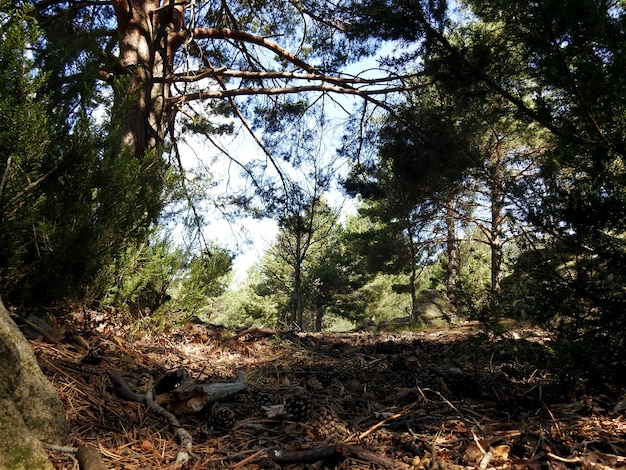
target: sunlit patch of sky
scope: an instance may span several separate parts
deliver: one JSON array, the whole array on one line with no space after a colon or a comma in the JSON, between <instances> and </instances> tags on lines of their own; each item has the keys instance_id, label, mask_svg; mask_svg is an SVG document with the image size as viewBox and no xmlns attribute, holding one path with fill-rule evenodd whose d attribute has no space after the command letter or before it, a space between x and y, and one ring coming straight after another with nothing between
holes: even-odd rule
<instances>
[{"instance_id":1,"label":"sunlit patch of sky","mask_svg":"<svg viewBox=\"0 0 626 470\"><path fill-rule=\"evenodd\" d=\"M240 216L233 219L224 216L216 205L210 202L223 196L249 190L250 182L242 176L241 167L213 146L198 139L190 139L187 144L180 146L183 166L190 172L198 165L204 165L209 169L211 177L215 183L207 195L208 199L201 207L202 215L208 222L203 231L204 238L235 253L234 268L236 279L241 280L250 267L262 257L264 253L274 241L278 230L277 222L267 217ZM266 162L266 157L250 136L241 131L233 135L222 136L214 140L228 152L232 158L236 158L242 165L253 161ZM330 132L320 136L321 141L318 145L319 154L316 158L326 163L335 165L335 177L345 173L348 169L347 162L334 162L336 153L336 145L340 137L341 127L337 126ZM340 209L344 216L355 211L354 203L335 185L325 195L328 203L333 207ZM281 166L281 171L290 178L306 183L301 171L283 162L278 162ZM271 173L271 164L267 171Z\"/></svg>"},{"instance_id":2,"label":"sunlit patch of sky","mask_svg":"<svg viewBox=\"0 0 626 470\"><path fill-rule=\"evenodd\" d=\"M215 198L247 189L250 183L241 175L241 168L230 158L205 139L191 138L180 146L183 166L190 171L199 165L207 167L215 183L208 194L208 201L201 209L208 223L204 228L203 234L206 239L235 253L234 264L235 279L239 281L244 279L249 268L261 259L264 253L274 241L278 230L276 222L269 218L256 218L244 215L233 219L223 217L218 208L211 204L211 197ZM326 109L328 113L327 128L318 137L316 158L325 163L334 165L333 174L338 177L345 175L349 169L349 163L336 159L336 150L343 131L342 125L358 107L359 98L347 95L339 95L326 100ZM236 132L232 135L216 136L213 140L234 159L243 165L253 161L265 162L267 158L250 135L240 128L238 122L234 120ZM327 202L333 207L341 211L343 218L356 212L355 202L344 194L335 183L325 195ZM385 72L379 69L377 57L372 57L351 65L345 72L363 77L377 77L384 76ZM302 180L302 175L306 168L299 170L281 161L281 171L293 178ZM394 50L394 46L385 44L378 56L387 56Z\"/></svg>"}]
</instances>

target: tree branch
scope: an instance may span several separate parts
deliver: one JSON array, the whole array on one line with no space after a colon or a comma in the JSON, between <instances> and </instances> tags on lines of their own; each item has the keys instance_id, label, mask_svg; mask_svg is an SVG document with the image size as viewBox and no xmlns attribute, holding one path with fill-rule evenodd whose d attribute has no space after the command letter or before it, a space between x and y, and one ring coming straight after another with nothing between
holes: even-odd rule
<instances>
[{"instance_id":1,"label":"tree branch","mask_svg":"<svg viewBox=\"0 0 626 470\"><path fill-rule=\"evenodd\" d=\"M331 93L355 95L366 98L377 95L414 90L412 86L398 86L375 90L368 90L328 85L308 85L306 86L281 87L267 88L245 88L221 90L201 91L170 98L169 103L172 105L187 101L193 101L209 99L224 98L235 96L268 95L292 94L305 92L316 91L327 93ZM388 106L383 103L376 100L378 105L388 109Z\"/></svg>"},{"instance_id":2,"label":"tree branch","mask_svg":"<svg viewBox=\"0 0 626 470\"><path fill-rule=\"evenodd\" d=\"M5 207L8 208L19 204L20 200L24 199L41 186L59 171L61 164L54 166L50 171L28 185L8 200L6 204L0 205L0 216L5 212ZM9 215L9 219L14 215L16 208Z\"/></svg>"},{"instance_id":3,"label":"tree branch","mask_svg":"<svg viewBox=\"0 0 626 470\"><path fill-rule=\"evenodd\" d=\"M319 74L319 71L294 55L287 51L277 44L263 37L252 34L247 32L235 30L228 28L197 28L192 31L184 30L170 33L169 38L171 41L183 43L191 34L194 39L230 39L258 45L271 51L283 59L310 73Z\"/></svg>"},{"instance_id":4,"label":"tree branch","mask_svg":"<svg viewBox=\"0 0 626 470\"><path fill-rule=\"evenodd\" d=\"M270 95L316 91L356 95L373 104L384 109L395 117L396 113L392 107L381 101L377 100L374 96L383 94L410 91L427 86L427 84L414 86L407 85L388 87L377 90L368 90L353 88L354 83L344 78L328 76L278 45L264 37L255 35L244 31L235 30L228 28L197 28L191 31L186 30L171 32L168 39L173 43L182 43L190 37L197 39L231 39L245 43L256 44L274 53L282 59L289 62L312 75L312 79L316 79L330 85L316 85L297 87L285 87L264 89L250 88L243 88L235 90L209 91L172 98L169 104L175 104L189 99L194 100L221 98L246 95Z\"/></svg>"},{"instance_id":5,"label":"tree branch","mask_svg":"<svg viewBox=\"0 0 626 470\"><path fill-rule=\"evenodd\" d=\"M241 78L249 80L277 79L290 80L317 80L325 82L340 83L346 85L371 85L386 84L396 81L404 83L412 79L420 77L420 73L402 75L387 77L372 78L368 79L352 76L335 77L327 75L304 73L273 71L246 71L234 70L223 67L218 68L211 68L194 72L193 71L182 74L175 74L170 77L159 80L170 83L177 82L196 82L208 78L214 78L217 76L233 78ZM413 85L413 88L424 87L433 83L427 82L417 86Z\"/></svg>"}]
</instances>

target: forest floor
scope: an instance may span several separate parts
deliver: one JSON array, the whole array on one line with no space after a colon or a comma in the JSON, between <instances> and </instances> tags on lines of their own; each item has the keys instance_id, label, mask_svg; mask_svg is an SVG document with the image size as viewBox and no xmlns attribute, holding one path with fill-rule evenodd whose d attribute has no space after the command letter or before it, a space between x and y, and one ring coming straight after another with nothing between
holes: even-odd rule
<instances>
[{"instance_id":1,"label":"forest floor","mask_svg":"<svg viewBox=\"0 0 626 470\"><path fill-rule=\"evenodd\" d=\"M55 469L79 469L79 463L69 449L89 446L98 450L106 469L349 469L568 468L626 468L626 422L623 412L624 385L615 380L567 380L550 368L549 337L539 329L513 324L507 333L498 337L481 333L475 323L467 322L449 329L388 333L293 333L259 329L235 332L211 325L191 324L174 333L131 340L109 326L81 334L82 340L52 344L37 340L31 343L44 373L49 377L64 402L73 429L63 448L48 451ZM142 397L147 379L185 368L191 381L202 384L241 384L242 371L245 375L245 389L229 395L200 413L166 415L142 403L126 400L110 382L114 374ZM192 440L190 453L180 447L180 429L187 430ZM176 389L158 396L175 395ZM172 425L172 415L181 427Z\"/></svg>"}]
</instances>

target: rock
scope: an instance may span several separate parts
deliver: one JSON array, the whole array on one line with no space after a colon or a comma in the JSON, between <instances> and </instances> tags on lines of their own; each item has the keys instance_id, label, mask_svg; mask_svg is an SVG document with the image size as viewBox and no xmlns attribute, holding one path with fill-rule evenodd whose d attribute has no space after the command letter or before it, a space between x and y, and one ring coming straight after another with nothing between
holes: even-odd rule
<instances>
[{"instance_id":1,"label":"rock","mask_svg":"<svg viewBox=\"0 0 626 470\"><path fill-rule=\"evenodd\" d=\"M2 429L2 446L0 446L0 468L37 470L53 468L49 461L40 441L52 444L60 444L69 431L69 424L61 401L55 390L39 368L31 346L12 320L9 313L0 300L0 368L3 372L0 376L0 429Z\"/></svg>"},{"instance_id":2,"label":"rock","mask_svg":"<svg viewBox=\"0 0 626 470\"><path fill-rule=\"evenodd\" d=\"M417 319L426 324L441 323L454 323L456 320L456 308L444 294L434 289L421 290L417 297L415 307L415 315Z\"/></svg>"}]
</instances>

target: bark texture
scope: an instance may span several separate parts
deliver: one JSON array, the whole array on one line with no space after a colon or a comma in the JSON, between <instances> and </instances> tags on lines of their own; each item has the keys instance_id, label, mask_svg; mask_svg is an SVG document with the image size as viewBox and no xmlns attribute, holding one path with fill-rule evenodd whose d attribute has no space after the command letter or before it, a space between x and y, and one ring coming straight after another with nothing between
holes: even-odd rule
<instances>
[{"instance_id":1,"label":"bark texture","mask_svg":"<svg viewBox=\"0 0 626 470\"><path fill-rule=\"evenodd\" d=\"M61 401L55 390L39 368L31 346L13 321L0 298L0 372L0 438L0 468L13 469L53 469L39 441L55 444L59 444L69 431L69 424Z\"/></svg>"},{"instance_id":2,"label":"bark texture","mask_svg":"<svg viewBox=\"0 0 626 470\"><path fill-rule=\"evenodd\" d=\"M183 6L172 3L161 6L159 0L135 0L125 1L113 0L113 4L118 22L118 33L120 40L120 66L124 73L116 91L115 121L121 125L120 151L129 149L138 157L142 157L146 151L154 151L163 144L167 120L167 101L169 97L169 87L163 79L171 72L173 51L181 44L181 38L170 35L183 28Z\"/></svg>"}]
</instances>

